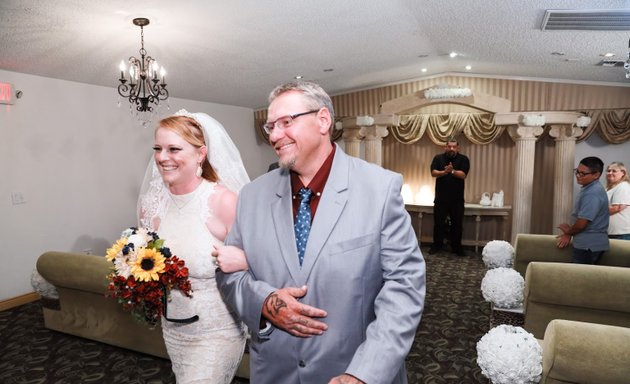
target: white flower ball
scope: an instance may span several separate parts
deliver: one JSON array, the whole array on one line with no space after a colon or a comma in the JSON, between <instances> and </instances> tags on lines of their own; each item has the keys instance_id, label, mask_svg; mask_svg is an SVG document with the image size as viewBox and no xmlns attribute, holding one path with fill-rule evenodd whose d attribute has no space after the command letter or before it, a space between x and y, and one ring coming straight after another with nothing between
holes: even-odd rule
<instances>
[{"instance_id":1,"label":"white flower ball","mask_svg":"<svg viewBox=\"0 0 630 384\"><path fill-rule=\"evenodd\" d=\"M482 259L487 268L489 269L501 267L510 268L513 266L515 251L512 245L506 241L500 240L492 240L485 245L482 251Z\"/></svg>"},{"instance_id":2,"label":"white flower ball","mask_svg":"<svg viewBox=\"0 0 630 384\"><path fill-rule=\"evenodd\" d=\"M522 276L513 269L500 267L499 268L491 269L487 271L482 281L481 286L482 294L485 300L493 303L496 307L503 308L513 308L521 306L523 301L524 280Z\"/></svg>"},{"instance_id":3,"label":"white flower ball","mask_svg":"<svg viewBox=\"0 0 630 384\"><path fill-rule=\"evenodd\" d=\"M489 379L494 384L524 384L537 383L541 380L542 368L542 348L533 336L522 328L508 325L499 325L488 332L477 344L477 362L483 375Z\"/></svg>"},{"instance_id":4,"label":"white flower ball","mask_svg":"<svg viewBox=\"0 0 630 384\"><path fill-rule=\"evenodd\" d=\"M56 287L43 278L35 268L32 273L31 280L31 284L33 288L40 296L51 299L58 299L59 297Z\"/></svg>"}]
</instances>

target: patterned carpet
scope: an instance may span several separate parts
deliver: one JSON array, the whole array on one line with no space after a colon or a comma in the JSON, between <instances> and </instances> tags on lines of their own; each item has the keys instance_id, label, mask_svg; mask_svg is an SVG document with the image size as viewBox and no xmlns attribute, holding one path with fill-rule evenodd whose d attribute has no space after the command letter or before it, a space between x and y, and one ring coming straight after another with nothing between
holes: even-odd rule
<instances>
[{"instance_id":1,"label":"patterned carpet","mask_svg":"<svg viewBox=\"0 0 630 384\"><path fill-rule=\"evenodd\" d=\"M427 266L427 293L424 312L414 343L406 361L408 373L409 383L435 384L450 383L465 384L490 383L482 374L476 362L476 344L483 335L488 332L490 319L490 305L482 299L480 285L486 269L479 255L467 250L464 258L444 251L435 255L428 255L427 248L422 248Z\"/></svg>"},{"instance_id":2,"label":"patterned carpet","mask_svg":"<svg viewBox=\"0 0 630 384\"><path fill-rule=\"evenodd\" d=\"M45 329L39 301L0 312L0 384L73 384L94 383L113 384L117 383L134 384L174 384L175 380L168 360L138 353ZM459 257L446 253L428 256L424 250L427 266L427 294L425 311L413 346L407 359L409 384L472 383L489 383L481 374L476 362L476 343L489 329L490 306L482 300L480 289L480 283L486 271L479 255L470 254L466 257ZM236 379L233 384L243 384L248 382Z\"/></svg>"}]
</instances>

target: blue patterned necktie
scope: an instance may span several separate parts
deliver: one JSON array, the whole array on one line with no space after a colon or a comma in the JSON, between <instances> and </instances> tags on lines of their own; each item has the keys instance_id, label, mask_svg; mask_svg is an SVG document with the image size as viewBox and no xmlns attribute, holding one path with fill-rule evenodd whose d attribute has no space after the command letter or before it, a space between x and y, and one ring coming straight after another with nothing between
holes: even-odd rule
<instances>
[{"instance_id":1,"label":"blue patterned necktie","mask_svg":"<svg viewBox=\"0 0 630 384\"><path fill-rule=\"evenodd\" d=\"M302 265L306 246L310 231L311 223L311 218L310 199L313 192L311 189L301 188L298 194L301 199L294 227L296 243L300 266Z\"/></svg>"}]
</instances>

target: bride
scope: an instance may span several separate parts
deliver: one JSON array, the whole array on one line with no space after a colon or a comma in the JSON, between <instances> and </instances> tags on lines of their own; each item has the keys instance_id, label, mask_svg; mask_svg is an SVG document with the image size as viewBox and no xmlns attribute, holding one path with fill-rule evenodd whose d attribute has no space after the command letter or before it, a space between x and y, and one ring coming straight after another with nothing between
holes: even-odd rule
<instances>
[{"instance_id":1,"label":"bride","mask_svg":"<svg viewBox=\"0 0 630 384\"><path fill-rule=\"evenodd\" d=\"M239 152L220 123L204 113L192 113L182 110L160 121L155 131L154 158L149 164L140 193L138 207L140 225L158 233L174 255L184 260L189 270L193 298L186 297L178 290L173 290L162 320L163 335L177 383L231 383L244 351L246 336L244 327L222 300L215 281L215 264L211 256L214 249L222 245L235 217L237 193L249 179L242 163ZM242 251L239 256L230 261L235 270L248 269Z\"/></svg>"}]
</instances>

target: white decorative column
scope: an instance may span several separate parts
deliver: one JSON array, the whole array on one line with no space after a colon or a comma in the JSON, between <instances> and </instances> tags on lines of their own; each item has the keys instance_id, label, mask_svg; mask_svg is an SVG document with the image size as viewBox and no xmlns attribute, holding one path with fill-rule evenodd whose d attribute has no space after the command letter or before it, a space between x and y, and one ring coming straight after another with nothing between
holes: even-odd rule
<instances>
[{"instance_id":1,"label":"white decorative column","mask_svg":"<svg viewBox=\"0 0 630 384\"><path fill-rule=\"evenodd\" d=\"M357 124L360 117L350 117L342 119L341 123L337 122L336 129L343 129L342 139L344 140L345 152L349 155L355 157L360 157L360 146L363 136L361 132L361 127ZM338 126L340 123L341 127Z\"/></svg>"},{"instance_id":2,"label":"white decorative column","mask_svg":"<svg viewBox=\"0 0 630 384\"><path fill-rule=\"evenodd\" d=\"M535 145L536 141L543 131L542 126L527 126L519 124L520 125L508 127L508 133L515 142L517 155L515 166L514 179L514 194L512 206L512 245L518 233L530 233L533 188Z\"/></svg>"},{"instance_id":3,"label":"white decorative column","mask_svg":"<svg viewBox=\"0 0 630 384\"><path fill-rule=\"evenodd\" d=\"M570 125L553 125L548 133L555 139L554 170L553 222L553 231L557 231L558 224L568 222L572 211L573 203L573 191L574 175L572 171L575 161L575 150L576 140L582 133L583 129Z\"/></svg>"},{"instance_id":4,"label":"white decorative column","mask_svg":"<svg viewBox=\"0 0 630 384\"><path fill-rule=\"evenodd\" d=\"M366 124L370 121L365 120L365 124L357 124L362 125L361 132L362 136L364 136L365 150L365 160L372 163L382 166L382 139L388 135L388 131L387 126L392 125L393 121L393 115L377 115L369 118L372 124Z\"/></svg>"},{"instance_id":5,"label":"white decorative column","mask_svg":"<svg viewBox=\"0 0 630 384\"><path fill-rule=\"evenodd\" d=\"M386 126L374 125L375 126L363 127L361 128L361 132L365 139L365 160L372 163L382 166L382 142L383 138L387 136L388 131Z\"/></svg>"},{"instance_id":6,"label":"white decorative column","mask_svg":"<svg viewBox=\"0 0 630 384\"><path fill-rule=\"evenodd\" d=\"M360 127L344 127L343 130L342 138L344 141L345 148L345 152L349 155L355 157L360 157L360 142L361 144Z\"/></svg>"},{"instance_id":7,"label":"white decorative column","mask_svg":"<svg viewBox=\"0 0 630 384\"><path fill-rule=\"evenodd\" d=\"M339 124L338 122L335 129L343 129L343 133L342 138L344 139L345 151L347 154L355 157L360 157L360 144L363 139L365 143L365 160L382 166L382 139L388 135L387 126L392 125L394 117L393 115L377 115L375 116L360 116L343 118Z\"/></svg>"}]
</instances>

